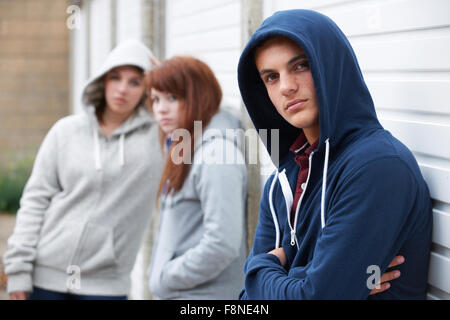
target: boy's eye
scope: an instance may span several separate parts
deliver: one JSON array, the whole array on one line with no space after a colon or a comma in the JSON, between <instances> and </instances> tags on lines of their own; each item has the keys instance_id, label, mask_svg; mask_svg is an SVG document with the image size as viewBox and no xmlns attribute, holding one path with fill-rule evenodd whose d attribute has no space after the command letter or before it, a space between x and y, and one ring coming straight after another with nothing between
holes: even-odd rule
<instances>
[{"instance_id":1,"label":"boy's eye","mask_svg":"<svg viewBox=\"0 0 450 320\"><path fill-rule=\"evenodd\" d=\"M300 63L296 65L296 69L299 70L308 69L309 67L309 62L307 61L304 61L300 62Z\"/></svg>"},{"instance_id":2,"label":"boy's eye","mask_svg":"<svg viewBox=\"0 0 450 320\"><path fill-rule=\"evenodd\" d=\"M177 100L176 96L174 95L169 95L168 99L169 101L173 101Z\"/></svg>"},{"instance_id":3,"label":"boy's eye","mask_svg":"<svg viewBox=\"0 0 450 320\"><path fill-rule=\"evenodd\" d=\"M141 83L137 80L132 80L131 83L132 86L139 86L140 84Z\"/></svg>"},{"instance_id":4,"label":"boy's eye","mask_svg":"<svg viewBox=\"0 0 450 320\"><path fill-rule=\"evenodd\" d=\"M159 100L159 98L157 97L153 97L151 98L153 103L157 103Z\"/></svg>"},{"instance_id":5,"label":"boy's eye","mask_svg":"<svg viewBox=\"0 0 450 320\"><path fill-rule=\"evenodd\" d=\"M277 74L269 74L265 77L265 81L268 83L269 83L277 79Z\"/></svg>"}]
</instances>

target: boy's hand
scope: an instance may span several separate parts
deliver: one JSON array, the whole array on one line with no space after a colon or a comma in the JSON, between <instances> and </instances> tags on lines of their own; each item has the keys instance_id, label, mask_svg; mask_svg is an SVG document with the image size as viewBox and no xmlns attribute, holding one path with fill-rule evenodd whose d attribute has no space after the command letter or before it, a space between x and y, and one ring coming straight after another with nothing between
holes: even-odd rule
<instances>
[{"instance_id":1,"label":"boy's hand","mask_svg":"<svg viewBox=\"0 0 450 320\"><path fill-rule=\"evenodd\" d=\"M286 263L287 260L286 255L283 248L281 247L279 248L277 248L267 253L277 256L280 261L282 266L284 267Z\"/></svg>"},{"instance_id":2,"label":"boy's hand","mask_svg":"<svg viewBox=\"0 0 450 320\"><path fill-rule=\"evenodd\" d=\"M380 281L380 289L373 289L370 293L370 295L377 294L385 291L389 289L390 285L389 281L393 280L400 277L400 270L394 270L385 273L381 276ZM273 250L267 253L275 255L279 259L282 266L285 266L287 260L286 255L283 248L281 247ZM404 257L399 255L394 258L388 267L389 268L397 266L401 264L405 261Z\"/></svg>"},{"instance_id":3,"label":"boy's hand","mask_svg":"<svg viewBox=\"0 0 450 320\"><path fill-rule=\"evenodd\" d=\"M370 293L370 295L377 294L385 291L390 288L390 284L389 281L397 278L400 277L400 271L398 270L392 270L394 271L387 272L382 275L380 279L380 288L378 289L373 289ZM389 268L402 264L405 260L403 256L395 256L388 268Z\"/></svg>"}]
</instances>

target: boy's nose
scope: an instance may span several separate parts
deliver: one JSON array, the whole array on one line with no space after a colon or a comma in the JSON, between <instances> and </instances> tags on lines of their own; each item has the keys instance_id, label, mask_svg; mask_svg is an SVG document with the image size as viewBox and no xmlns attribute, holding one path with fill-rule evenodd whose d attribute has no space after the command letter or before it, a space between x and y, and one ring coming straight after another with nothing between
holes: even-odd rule
<instances>
[{"instance_id":1,"label":"boy's nose","mask_svg":"<svg viewBox=\"0 0 450 320\"><path fill-rule=\"evenodd\" d=\"M287 96L297 91L298 90L298 86L295 80L295 77L291 75L283 75L281 76L280 77L280 89L282 94Z\"/></svg>"}]
</instances>

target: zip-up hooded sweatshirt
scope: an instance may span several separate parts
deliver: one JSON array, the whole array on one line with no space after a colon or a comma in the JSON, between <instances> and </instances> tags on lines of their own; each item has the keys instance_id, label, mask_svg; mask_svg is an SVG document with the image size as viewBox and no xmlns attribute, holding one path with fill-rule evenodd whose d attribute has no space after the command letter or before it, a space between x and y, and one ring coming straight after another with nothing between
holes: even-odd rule
<instances>
[{"instance_id":1,"label":"zip-up hooded sweatshirt","mask_svg":"<svg viewBox=\"0 0 450 320\"><path fill-rule=\"evenodd\" d=\"M249 41L240 58L238 69L239 86L246 107L257 129L279 129L279 167L266 183L261 201L260 214L252 250L245 264L245 287L241 293L241 299L367 299L378 275L382 275L395 255L402 254L407 261L396 268L402 272L400 278L391 282L391 289L369 297L373 299L425 299L432 227L431 203L428 189L412 153L398 140L382 127L377 119L373 103L351 46L343 33L329 18L316 12L305 10L290 10L277 13L265 20ZM293 226L289 218L299 169L289 148L302 131L292 126L279 115L271 102L254 63L254 49L268 39L278 35L287 37L299 45L307 56L315 85L319 107L320 136L318 146L309 156L309 172L305 188L298 202ZM267 252L282 246L287 256L286 267L281 266L279 258ZM270 153L275 142L268 141L266 148Z\"/></svg>"},{"instance_id":2,"label":"zip-up hooded sweatshirt","mask_svg":"<svg viewBox=\"0 0 450 320\"><path fill-rule=\"evenodd\" d=\"M145 70L150 70L149 56L151 52L143 45L133 40L121 44L110 53L103 66L87 83L83 92L85 112L63 118L54 125L45 138L37 155L31 176L24 190L14 232L8 241L9 248L4 256L5 270L8 275L8 292L21 291L32 291L33 286L55 291L89 295L123 296L130 292L130 274L156 199L156 190L162 166L162 156L157 144L157 126L149 115L142 100L133 115L106 138L100 130L92 103L104 96L103 75L114 67L125 65L133 65Z\"/></svg>"},{"instance_id":3,"label":"zip-up hooded sweatshirt","mask_svg":"<svg viewBox=\"0 0 450 320\"><path fill-rule=\"evenodd\" d=\"M196 141L195 150L191 167L181 190L162 197L161 204L161 217L158 237L155 243L149 271L149 288L160 299L237 299L242 286L244 275L242 271L247 253L246 242L245 216L247 181L247 173L244 158L233 136L227 133L227 129L240 129L239 121L229 112L222 108L211 120L208 126L204 128L202 137Z\"/></svg>"}]
</instances>

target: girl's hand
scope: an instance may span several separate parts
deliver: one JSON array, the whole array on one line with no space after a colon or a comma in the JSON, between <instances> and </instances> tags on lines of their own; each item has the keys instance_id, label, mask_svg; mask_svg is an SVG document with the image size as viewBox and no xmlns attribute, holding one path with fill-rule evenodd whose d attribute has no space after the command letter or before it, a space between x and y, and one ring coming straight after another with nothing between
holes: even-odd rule
<instances>
[{"instance_id":1,"label":"girl's hand","mask_svg":"<svg viewBox=\"0 0 450 320\"><path fill-rule=\"evenodd\" d=\"M389 281L393 280L399 277L400 277L400 271L398 270L395 270L384 273L381 277L380 280L380 288L378 289L373 289L370 293L370 295L377 294L385 291L389 289L390 285ZM403 256L395 256L388 268L389 268L400 265L400 264L404 263L405 260Z\"/></svg>"}]
</instances>

